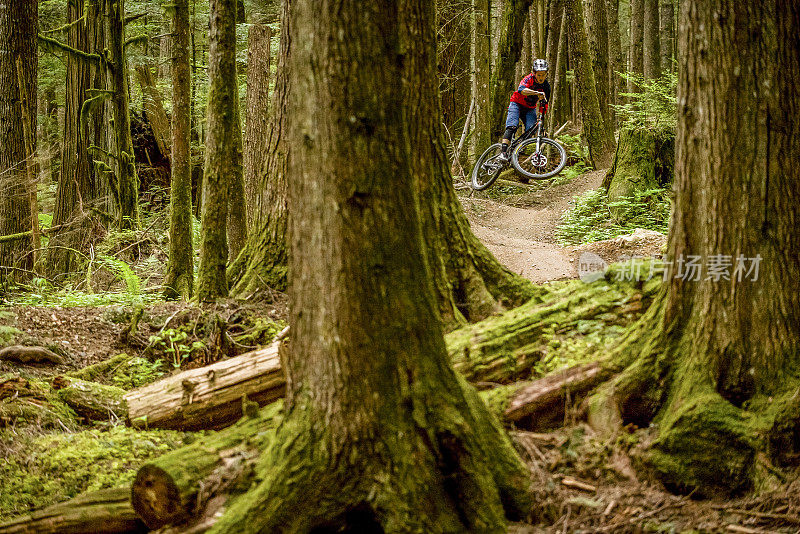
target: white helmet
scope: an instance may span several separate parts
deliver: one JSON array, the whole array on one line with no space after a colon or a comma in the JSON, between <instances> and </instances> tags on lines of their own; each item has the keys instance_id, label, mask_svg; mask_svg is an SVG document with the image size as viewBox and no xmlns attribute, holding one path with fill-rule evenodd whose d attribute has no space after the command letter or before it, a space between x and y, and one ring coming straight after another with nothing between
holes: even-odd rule
<instances>
[{"instance_id":1,"label":"white helmet","mask_svg":"<svg viewBox=\"0 0 800 534\"><path fill-rule=\"evenodd\" d=\"M533 71L545 71L549 70L549 66L547 61L544 59L536 59L533 63Z\"/></svg>"}]
</instances>

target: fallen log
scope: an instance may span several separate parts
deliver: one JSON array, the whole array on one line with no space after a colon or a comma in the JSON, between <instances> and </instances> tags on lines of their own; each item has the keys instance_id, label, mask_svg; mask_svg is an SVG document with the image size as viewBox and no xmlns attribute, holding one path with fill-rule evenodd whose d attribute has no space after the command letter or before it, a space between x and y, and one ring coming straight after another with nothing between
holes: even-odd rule
<instances>
[{"instance_id":1,"label":"fallen log","mask_svg":"<svg viewBox=\"0 0 800 534\"><path fill-rule=\"evenodd\" d=\"M281 398L285 390L285 377L280 365L278 350L279 343L274 343L268 347L225 360L200 368L188 370L126 393L123 398L128 408L128 418L132 426L138 427L188 430L219 429L229 426L242 417L243 397L262 406Z\"/></svg>"},{"instance_id":2,"label":"fallen log","mask_svg":"<svg viewBox=\"0 0 800 534\"><path fill-rule=\"evenodd\" d=\"M112 534L149 532L147 528L137 515L130 503L130 488L124 487L102 490L83 494L71 500L56 504L20 517L0 525L0 534Z\"/></svg>"},{"instance_id":3,"label":"fallen log","mask_svg":"<svg viewBox=\"0 0 800 534\"><path fill-rule=\"evenodd\" d=\"M519 387L511 397L503 416L505 421L517 423L524 428L534 430L558 425L563 417L568 399L573 401L585 395L603 381L610 377L611 371L603 367L602 362L594 361L550 374L525 386Z\"/></svg>"},{"instance_id":4,"label":"fallen log","mask_svg":"<svg viewBox=\"0 0 800 534\"><path fill-rule=\"evenodd\" d=\"M657 280L644 284L638 281L612 280L610 276L590 284L578 283L558 289L542 289L542 296L506 313L460 329L445 336L453 367L472 383L508 384L529 378L532 370L543 355L558 350L551 346L552 338L562 332L576 329L580 322L603 316L619 317L621 321L628 322L646 310L658 287ZM181 430L222 429L242 417L242 396L262 406L284 396L285 381L278 354L279 341L270 346L201 368L188 370L127 393L124 397L128 407L129 420L133 426Z\"/></svg>"},{"instance_id":5,"label":"fallen log","mask_svg":"<svg viewBox=\"0 0 800 534\"><path fill-rule=\"evenodd\" d=\"M124 391L120 388L77 379L68 379L61 377L57 377L52 384L58 391L59 398L79 415L90 421L101 421L116 420L127 421L127 406L123 398Z\"/></svg>"},{"instance_id":6,"label":"fallen log","mask_svg":"<svg viewBox=\"0 0 800 534\"><path fill-rule=\"evenodd\" d=\"M0 360L9 361L25 364L46 364L61 365L65 363L63 358L45 347L16 345L3 348L0 352Z\"/></svg>"}]
</instances>

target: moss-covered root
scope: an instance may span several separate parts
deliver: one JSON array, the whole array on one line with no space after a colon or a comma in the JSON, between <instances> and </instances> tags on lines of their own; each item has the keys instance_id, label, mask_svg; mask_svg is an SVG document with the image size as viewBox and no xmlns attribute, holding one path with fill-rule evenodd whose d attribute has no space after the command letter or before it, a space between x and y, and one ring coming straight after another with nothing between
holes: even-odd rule
<instances>
[{"instance_id":1,"label":"moss-covered root","mask_svg":"<svg viewBox=\"0 0 800 534\"><path fill-rule=\"evenodd\" d=\"M210 532L219 533L290 533L316 531L372 532L479 533L506 532L506 517L519 520L531 510L529 473L517 456L510 441L473 390L461 380L463 408L445 407L431 394L421 394L413 404L412 417L395 425L360 430L374 433L371 439L348 438L319 423L311 422L300 401L281 426L272 447L263 457L256 469L256 479L263 480L258 486L237 498Z\"/></svg>"}]
</instances>

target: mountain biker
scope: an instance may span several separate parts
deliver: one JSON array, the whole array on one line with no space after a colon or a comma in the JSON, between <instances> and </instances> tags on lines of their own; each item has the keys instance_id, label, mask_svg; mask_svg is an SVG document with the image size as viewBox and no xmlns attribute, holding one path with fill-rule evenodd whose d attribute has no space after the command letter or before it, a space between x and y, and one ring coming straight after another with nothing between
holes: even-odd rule
<instances>
[{"instance_id":1,"label":"mountain biker","mask_svg":"<svg viewBox=\"0 0 800 534\"><path fill-rule=\"evenodd\" d=\"M524 77L519 84L518 89L511 95L506 122L506 128L501 143L501 159L508 160L507 150L518 127L521 118L527 130L535 126L537 118L536 105L543 96L549 102L551 94L550 83L546 80L549 66L547 61L543 59L536 59L533 63L532 73Z\"/></svg>"}]
</instances>

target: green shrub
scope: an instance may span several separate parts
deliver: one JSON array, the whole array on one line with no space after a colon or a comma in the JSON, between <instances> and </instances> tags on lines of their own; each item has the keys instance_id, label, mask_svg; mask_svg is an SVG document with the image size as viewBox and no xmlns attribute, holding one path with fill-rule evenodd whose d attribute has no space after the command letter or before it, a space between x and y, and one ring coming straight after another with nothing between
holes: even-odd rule
<instances>
[{"instance_id":1,"label":"green shrub","mask_svg":"<svg viewBox=\"0 0 800 534\"><path fill-rule=\"evenodd\" d=\"M665 72L660 78L645 80L642 75L633 73L623 73L622 77L640 88L641 92L633 93L623 93L619 95L628 99L628 103L613 106L617 112L621 127L634 129L643 128L674 131L677 123L677 74Z\"/></svg>"},{"instance_id":2,"label":"green shrub","mask_svg":"<svg viewBox=\"0 0 800 534\"><path fill-rule=\"evenodd\" d=\"M557 238L563 245L574 245L608 239L627 234L637 228L642 228L667 233L670 213L670 203L668 191L664 189L655 189L635 193L634 197L629 197L617 202L609 203L606 194L601 188L578 195L574 198L572 207L562 216L562 222L557 228ZM613 217L611 208L620 208L620 217Z\"/></svg>"}]
</instances>

